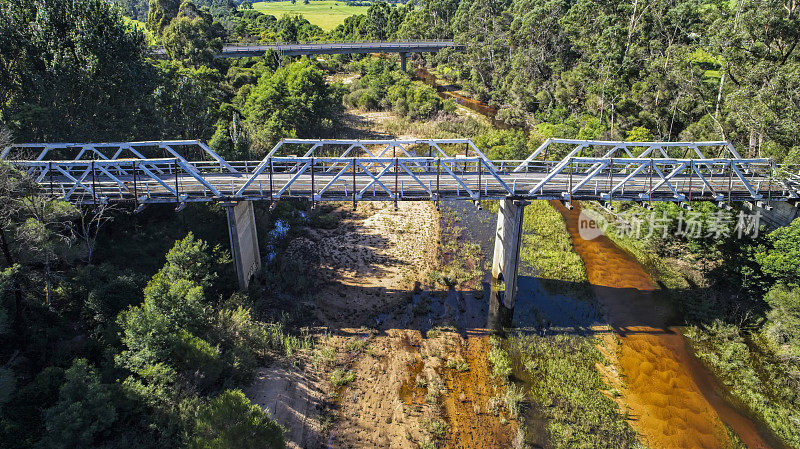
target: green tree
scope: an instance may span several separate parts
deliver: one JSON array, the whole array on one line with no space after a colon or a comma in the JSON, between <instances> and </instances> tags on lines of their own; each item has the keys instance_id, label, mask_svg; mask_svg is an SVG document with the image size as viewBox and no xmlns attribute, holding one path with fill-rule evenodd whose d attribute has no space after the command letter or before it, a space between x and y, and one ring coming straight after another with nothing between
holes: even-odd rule
<instances>
[{"instance_id":1,"label":"green tree","mask_svg":"<svg viewBox=\"0 0 800 449\"><path fill-rule=\"evenodd\" d=\"M37 187L32 179L13 167L5 161L0 161L0 244L4 258L4 266L10 269L19 261L13 256L10 239L12 235L11 226L21 212L23 206L22 201L25 197L35 194ZM21 318L22 302L22 293L19 283L19 270L15 270L10 275L10 281L15 300L14 320L18 323ZM10 143L10 137L0 140L0 148Z\"/></svg>"},{"instance_id":2,"label":"green tree","mask_svg":"<svg viewBox=\"0 0 800 449\"><path fill-rule=\"evenodd\" d=\"M789 226L780 228L771 232L767 237L772 246L756 253L755 257L763 272L780 282L792 287L800 285L800 219L795 219Z\"/></svg>"},{"instance_id":3,"label":"green tree","mask_svg":"<svg viewBox=\"0 0 800 449\"><path fill-rule=\"evenodd\" d=\"M191 233L185 239L178 241L168 253L166 264L147 284L144 290L144 300L140 305L131 307L119 314L117 321L122 331L121 341L125 349L116 358L117 364L132 371L148 385L153 386L165 383L182 382L206 392L215 389L223 375L237 374L237 370L246 370L250 367L234 367L233 362L241 354L250 359L252 355L243 354L249 351L247 347L223 355L220 346L228 348L242 346L229 340L238 338L236 333L230 334L220 331L214 311L213 302L208 300L207 291L214 289L220 260L219 248L210 249L204 241L195 239ZM250 335L249 316L243 322L242 335Z\"/></svg>"},{"instance_id":4,"label":"green tree","mask_svg":"<svg viewBox=\"0 0 800 449\"><path fill-rule=\"evenodd\" d=\"M150 108L150 94L153 90L153 71L144 59L145 43L143 34L127 27L119 9L105 0L8 0L0 8L0 120L10 128L16 139L24 141L89 141L128 140L152 136L153 114Z\"/></svg>"},{"instance_id":5,"label":"green tree","mask_svg":"<svg viewBox=\"0 0 800 449\"><path fill-rule=\"evenodd\" d=\"M650 130L645 127L641 126L637 126L626 132L626 141L635 142L647 142L652 141L654 137Z\"/></svg>"},{"instance_id":6,"label":"green tree","mask_svg":"<svg viewBox=\"0 0 800 449\"><path fill-rule=\"evenodd\" d=\"M372 3L372 4L368 9L366 15L366 37L371 39L382 40L386 39L389 35L389 20L391 13L391 8L387 2L378 0Z\"/></svg>"},{"instance_id":7,"label":"green tree","mask_svg":"<svg viewBox=\"0 0 800 449\"><path fill-rule=\"evenodd\" d=\"M505 159L510 160L519 159L523 159L532 152L526 145L525 133L520 130L490 130L475 137L475 141L476 145L483 150L488 157L494 159Z\"/></svg>"},{"instance_id":8,"label":"green tree","mask_svg":"<svg viewBox=\"0 0 800 449\"><path fill-rule=\"evenodd\" d=\"M66 369L64 382L58 391L58 401L55 406L44 411L46 431L40 445L45 448L70 448L95 446L99 437L115 423L118 415L112 400L112 391L108 385L101 383L98 375L85 359L76 359L70 368Z\"/></svg>"},{"instance_id":9,"label":"green tree","mask_svg":"<svg viewBox=\"0 0 800 449\"><path fill-rule=\"evenodd\" d=\"M183 279L191 281L205 288L210 288L218 276L219 264L224 261L222 251L218 246L211 248L206 241L196 239L190 231L183 240L176 242L172 249L166 255L167 262L160 272L169 282L176 282Z\"/></svg>"},{"instance_id":10,"label":"green tree","mask_svg":"<svg viewBox=\"0 0 800 449\"><path fill-rule=\"evenodd\" d=\"M800 40L800 6L795 2L780 0L746 0L728 8L722 8L711 28L712 32L714 49L721 54L724 73L730 77L729 90L719 90L723 97L723 109L741 130L752 153L760 154L765 140L772 140L787 148L797 144L796 137L800 128L800 95L798 91L798 76L800 72L800 50L797 45Z\"/></svg>"},{"instance_id":11,"label":"green tree","mask_svg":"<svg viewBox=\"0 0 800 449\"><path fill-rule=\"evenodd\" d=\"M209 139L213 134L215 122L220 118L219 105L225 97L225 92L219 87L223 79L217 70L205 66L195 67L187 67L175 61L164 61L159 67L159 87L154 93L153 99L159 121L158 131L171 138Z\"/></svg>"},{"instance_id":12,"label":"green tree","mask_svg":"<svg viewBox=\"0 0 800 449\"><path fill-rule=\"evenodd\" d=\"M183 61L193 65L211 65L214 59L214 55L222 50L222 36L224 32L219 24L214 22L210 13L198 9L190 0L186 0L181 4L178 14L163 31L164 48L172 59Z\"/></svg>"},{"instance_id":13,"label":"green tree","mask_svg":"<svg viewBox=\"0 0 800 449\"><path fill-rule=\"evenodd\" d=\"M411 0L406 5L406 13L397 33L402 37L412 39L441 39L454 37L451 28L457 8L459 8L460 0Z\"/></svg>"},{"instance_id":14,"label":"green tree","mask_svg":"<svg viewBox=\"0 0 800 449\"><path fill-rule=\"evenodd\" d=\"M147 24L148 28L158 35L162 34L164 30L178 14L181 4L181 0L149 0L149 9L147 19Z\"/></svg>"},{"instance_id":15,"label":"green tree","mask_svg":"<svg viewBox=\"0 0 800 449\"><path fill-rule=\"evenodd\" d=\"M313 136L318 137L328 132L341 109L341 95L327 84L323 72L310 61L303 61L282 67L272 74L266 73L259 79L257 85L249 92L242 109L250 135L256 148L267 148L283 137L298 136Z\"/></svg>"},{"instance_id":16,"label":"green tree","mask_svg":"<svg viewBox=\"0 0 800 449\"><path fill-rule=\"evenodd\" d=\"M788 287L782 284L778 284L768 291L764 299L770 305L771 309L767 314L767 323L765 327L765 332L777 346L779 354L796 361L800 360L800 287Z\"/></svg>"},{"instance_id":17,"label":"green tree","mask_svg":"<svg viewBox=\"0 0 800 449\"><path fill-rule=\"evenodd\" d=\"M33 195L24 198L21 202L26 218L18 226L16 230L16 236L20 245L26 252L29 258L43 262L45 269L45 303L49 306L51 302L53 277L52 268L54 262L61 255L66 254L75 238L72 229L72 220L78 216L76 207L64 201L52 200L37 195Z\"/></svg>"},{"instance_id":18,"label":"green tree","mask_svg":"<svg viewBox=\"0 0 800 449\"><path fill-rule=\"evenodd\" d=\"M279 449L285 447L283 434L284 429L274 421L256 405L252 405L242 392L238 390L226 390L207 404L201 406L195 416L195 424L189 447L193 449L258 449L262 448Z\"/></svg>"},{"instance_id":19,"label":"green tree","mask_svg":"<svg viewBox=\"0 0 800 449\"><path fill-rule=\"evenodd\" d=\"M319 26L311 24L308 20L299 15L293 15L285 14L274 25L277 40L284 42L293 42L309 40L314 38L323 34L323 30Z\"/></svg>"}]
</instances>

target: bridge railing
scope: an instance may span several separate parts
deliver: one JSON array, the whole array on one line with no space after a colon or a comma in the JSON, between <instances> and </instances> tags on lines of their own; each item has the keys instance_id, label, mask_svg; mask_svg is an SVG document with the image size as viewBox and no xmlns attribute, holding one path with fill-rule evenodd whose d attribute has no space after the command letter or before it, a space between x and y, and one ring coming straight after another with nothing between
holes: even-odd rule
<instances>
[{"instance_id":1,"label":"bridge railing","mask_svg":"<svg viewBox=\"0 0 800 449\"><path fill-rule=\"evenodd\" d=\"M548 138L518 166L517 171L524 171L526 165L537 160L562 160L572 157L593 157L612 158L616 157L681 159L690 158L703 159L724 158L742 159L731 143L724 141L683 142L652 142L644 141L640 142L587 140Z\"/></svg>"}]
</instances>

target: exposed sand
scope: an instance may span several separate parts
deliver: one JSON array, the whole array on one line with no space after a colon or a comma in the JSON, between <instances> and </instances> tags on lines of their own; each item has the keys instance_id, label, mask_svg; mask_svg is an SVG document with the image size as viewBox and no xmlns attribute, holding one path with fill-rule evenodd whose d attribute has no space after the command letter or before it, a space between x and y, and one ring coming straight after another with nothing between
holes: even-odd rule
<instances>
[{"instance_id":1,"label":"exposed sand","mask_svg":"<svg viewBox=\"0 0 800 449\"><path fill-rule=\"evenodd\" d=\"M396 212L392 203L376 202L363 202L358 205L356 217L343 220L336 229L315 231L315 251L320 257L319 266L315 274L319 287L316 296L316 312L321 322L328 324L332 328L342 328L378 325L377 314L393 310L409 301L416 283L424 279L434 260L438 230L437 215L432 203L422 202L400 202Z\"/></svg>"},{"instance_id":2,"label":"exposed sand","mask_svg":"<svg viewBox=\"0 0 800 449\"><path fill-rule=\"evenodd\" d=\"M509 448L516 433L517 423L512 421L503 425L495 414L489 411L489 402L492 397L502 395L504 388L498 381L492 378L491 365L486 356L489 351L488 337L484 332L473 331L467 339L458 339L459 351L470 366L469 371L463 372L449 370L446 376L447 394L444 395L442 403L447 421L452 426L445 439L443 447L457 449L490 448Z\"/></svg>"},{"instance_id":3,"label":"exposed sand","mask_svg":"<svg viewBox=\"0 0 800 449\"><path fill-rule=\"evenodd\" d=\"M379 314L400 308L410 302L416 280L423 279L435 253L438 231L437 215L431 204L423 202L401 203L397 212L391 203L359 203L357 212L342 220L334 230L309 230L309 235L289 244L296 257L318 262L312 269L316 294L314 294L316 320L327 325L333 336L328 344L337 351L335 366L356 372L356 381L343 390L338 401L339 420L333 426L332 447L393 447L410 443L407 434L416 435L416 442L422 437L420 415L412 410L395 409L400 402L399 391L402 382L408 375L408 364L416 351L407 341L422 339L417 330L398 330L375 335L362 326L376 326ZM307 355L297 355L300 367L276 365L261 369L255 382L247 392L248 396L288 429L286 434L287 446L291 448L325 447L329 443L322 427L318 410L326 398L333 399L329 376L332 368L314 368ZM354 340L365 340L369 349L363 353L346 351L347 343Z\"/></svg>"}]
</instances>

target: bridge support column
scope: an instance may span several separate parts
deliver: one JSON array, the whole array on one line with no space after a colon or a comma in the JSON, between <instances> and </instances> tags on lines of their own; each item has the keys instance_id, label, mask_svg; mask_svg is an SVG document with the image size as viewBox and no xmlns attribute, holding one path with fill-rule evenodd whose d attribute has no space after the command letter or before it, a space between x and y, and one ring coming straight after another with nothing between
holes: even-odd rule
<instances>
[{"instance_id":1,"label":"bridge support column","mask_svg":"<svg viewBox=\"0 0 800 449\"><path fill-rule=\"evenodd\" d=\"M400 55L401 70L404 72L406 71L407 63L407 59L408 53L404 52L401 52Z\"/></svg>"},{"instance_id":2,"label":"bridge support column","mask_svg":"<svg viewBox=\"0 0 800 449\"><path fill-rule=\"evenodd\" d=\"M257 237L257 232L253 205L252 201L241 201L237 203L226 204L229 234L231 245L231 251L240 289L244 289L248 287L252 275L261 269L261 261Z\"/></svg>"},{"instance_id":3,"label":"bridge support column","mask_svg":"<svg viewBox=\"0 0 800 449\"><path fill-rule=\"evenodd\" d=\"M492 293L490 297L489 316L489 327L497 329L510 326L517 292L517 280L524 211L524 207L530 203L520 200L507 199L500 201L497 221L495 242L492 267ZM500 284L501 280L505 285L505 292L500 296Z\"/></svg>"}]
</instances>

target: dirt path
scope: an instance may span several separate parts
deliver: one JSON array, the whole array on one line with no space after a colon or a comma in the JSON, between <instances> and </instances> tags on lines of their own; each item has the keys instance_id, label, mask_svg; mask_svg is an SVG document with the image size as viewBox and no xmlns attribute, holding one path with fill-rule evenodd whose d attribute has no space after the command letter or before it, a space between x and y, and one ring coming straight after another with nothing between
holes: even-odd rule
<instances>
[{"instance_id":1,"label":"dirt path","mask_svg":"<svg viewBox=\"0 0 800 449\"><path fill-rule=\"evenodd\" d=\"M288 449L318 448L323 446L323 428L319 415L325 396L324 392L325 382L316 374L309 370L277 364L259 370L255 381L245 393L253 403L268 411L271 417L287 429L285 436Z\"/></svg>"},{"instance_id":2,"label":"dirt path","mask_svg":"<svg viewBox=\"0 0 800 449\"><path fill-rule=\"evenodd\" d=\"M768 448L753 425L715 395L707 375L694 361L679 332L667 326L670 313L669 306L657 298L655 283L633 257L619 248L604 235L589 241L583 240L578 233L579 206L568 212L559 202L551 202L564 217L576 251L584 261L589 281L606 317L619 337L615 358L624 383L622 402L630 409L633 425L650 448L716 448L729 447L730 443L723 419L750 448Z\"/></svg>"}]
</instances>

